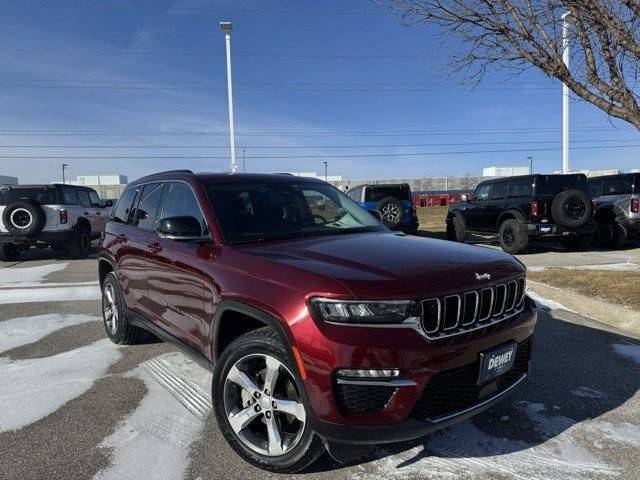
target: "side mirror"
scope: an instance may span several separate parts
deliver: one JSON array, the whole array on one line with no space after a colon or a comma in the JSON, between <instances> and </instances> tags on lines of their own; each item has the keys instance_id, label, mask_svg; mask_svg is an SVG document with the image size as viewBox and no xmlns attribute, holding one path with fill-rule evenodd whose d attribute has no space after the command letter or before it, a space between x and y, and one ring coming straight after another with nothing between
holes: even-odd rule
<instances>
[{"instance_id":1,"label":"side mirror","mask_svg":"<svg viewBox=\"0 0 640 480\"><path fill-rule=\"evenodd\" d=\"M367 211L380 222L382 222L382 215L380 211L375 209L371 209Z\"/></svg>"},{"instance_id":2,"label":"side mirror","mask_svg":"<svg viewBox=\"0 0 640 480\"><path fill-rule=\"evenodd\" d=\"M468 195L464 194L461 197L461 201L464 202L468 202L469 200L469 199Z\"/></svg>"},{"instance_id":3,"label":"side mirror","mask_svg":"<svg viewBox=\"0 0 640 480\"><path fill-rule=\"evenodd\" d=\"M186 241L204 240L208 239L202 236L202 227L199 221L195 218L191 216L177 216L175 217L170 217L160 220L158 227L158 233L160 237L172 240L181 241Z\"/></svg>"}]
</instances>

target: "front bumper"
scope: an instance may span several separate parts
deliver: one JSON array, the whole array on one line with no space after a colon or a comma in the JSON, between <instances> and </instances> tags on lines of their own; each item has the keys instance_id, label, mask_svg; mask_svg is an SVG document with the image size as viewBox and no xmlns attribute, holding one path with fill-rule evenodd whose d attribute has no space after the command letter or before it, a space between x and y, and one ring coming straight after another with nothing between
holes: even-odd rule
<instances>
[{"instance_id":1,"label":"front bumper","mask_svg":"<svg viewBox=\"0 0 640 480\"><path fill-rule=\"evenodd\" d=\"M411 417L402 422L388 425L347 425L321 421L316 419L313 423L314 430L325 439L337 443L368 445L372 444L402 442L415 439L465 420L495 405L514 391L526 378L528 374L523 374L517 381L504 390L481 400L476 404L468 408L430 420L419 420Z\"/></svg>"},{"instance_id":2,"label":"front bumper","mask_svg":"<svg viewBox=\"0 0 640 480\"><path fill-rule=\"evenodd\" d=\"M503 323L468 334L441 341L429 341L412 329L381 329L313 324L319 329L314 331L302 322L294 326L294 338L310 337L310 343L297 344L308 374L304 384L313 416L312 423L317 432L328 440L338 443L376 443L393 442L415 438L465 419L495 404L523 380L528 371L528 355L521 375L499 388L492 384L488 385L467 403L450 402L445 405L464 405L434 414L422 414L419 409L428 397L430 382L453 371L474 369L481 353L512 341L521 344L531 339L537 319L535 304L527 297L523 311ZM396 388L390 398L382 400L380 410L357 412L345 410L338 388L335 372L342 368L361 369L400 369L402 380L408 380L407 385Z\"/></svg>"}]
</instances>

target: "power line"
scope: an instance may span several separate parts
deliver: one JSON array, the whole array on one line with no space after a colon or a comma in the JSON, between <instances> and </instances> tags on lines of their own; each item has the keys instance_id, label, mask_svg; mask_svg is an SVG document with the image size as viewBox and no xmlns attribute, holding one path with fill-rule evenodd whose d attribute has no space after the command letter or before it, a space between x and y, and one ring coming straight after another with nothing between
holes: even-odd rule
<instances>
[{"instance_id":1,"label":"power line","mask_svg":"<svg viewBox=\"0 0 640 480\"><path fill-rule=\"evenodd\" d=\"M558 144L563 142L554 140L546 141L542 140L530 141L517 141L479 142L461 142L451 143L409 144L342 145L311 145L299 146L287 145L283 146L269 145L247 145L243 148L262 149L328 149L351 148L394 148L427 147L461 146L484 145L537 145ZM67 148L71 149L116 148L175 149L228 149L229 145L117 145L75 145L0 145L0 148ZM596 139L594 140L574 140L574 143L589 143L634 142L639 139Z\"/></svg>"},{"instance_id":2,"label":"power line","mask_svg":"<svg viewBox=\"0 0 640 480\"><path fill-rule=\"evenodd\" d=\"M532 150L525 149L470 150L456 151L428 152L395 153L381 154L353 154L331 155L321 155L317 154L311 155L262 156L252 156L246 158L248 159L297 159L314 158L318 159L327 158L363 158L386 157L406 157L444 155L488 154L505 153L518 153L529 152ZM103 159L107 160L122 159L153 159L157 160L164 159L221 159L228 160L228 156L147 156L41 156L5 156L0 156L0 159L50 159L63 160L86 159ZM571 150L588 150L622 148L639 148L640 144L633 144L631 145L601 146L594 146L572 147ZM536 151L556 151L561 150L561 147L547 147L543 148L537 148Z\"/></svg>"}]
</instances>

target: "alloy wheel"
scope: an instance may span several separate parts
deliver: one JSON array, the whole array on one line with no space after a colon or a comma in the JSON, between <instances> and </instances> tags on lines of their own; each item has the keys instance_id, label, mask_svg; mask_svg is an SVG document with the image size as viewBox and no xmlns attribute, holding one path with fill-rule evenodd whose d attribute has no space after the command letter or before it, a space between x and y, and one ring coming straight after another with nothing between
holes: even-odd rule
<instances>
[{"instance_id":1,"label":"alloy wheel","mask_svg":"<svg viewBox=\"0 0 640 480\"><path fill-rule=\"evenodd\" d=\"M105 325L108 332L113 335L117 332L119 314L116 299L115 289L111 283L106 283L103 292L103 310Z\"/></svg>"},{"instance_id":2,"label":"alloy wheel","mask_svg":"<svg viewBox=\"0 0 640 480\"><path fill-rule=\"evenodd\" d=\"M273 457L282 455L288 452L298 444L304 433L306 422L306 409L302 402L292 373L283 363L274 357L266 354L251 354L241 358L227 372L224 383L223 398L225 413L231 428L242 444L251 450L263 455Z\"/></svg>"},{"instance_id":3,"label":"alloy wheel","mask_svg":"<svg viewBox=\"0 0 640 480\"><path fill-rule=\"evenodd\" d=\"M396 221L400 214L400 210L397 205L389 204L384 206L381 213L383 218L384 219L390 222Z\"/></svg>"}]
</instances>

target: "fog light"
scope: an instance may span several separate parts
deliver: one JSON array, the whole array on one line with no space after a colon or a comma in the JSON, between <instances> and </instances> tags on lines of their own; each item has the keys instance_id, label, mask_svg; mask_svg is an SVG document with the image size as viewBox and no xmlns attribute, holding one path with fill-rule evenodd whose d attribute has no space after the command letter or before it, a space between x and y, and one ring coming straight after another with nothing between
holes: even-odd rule
<instances>
[{"instance_id":1,"label":"fog light","mask_svg":"<svg viewBox=\"0 0 640 480\"><path fill-rule=\"evenodd\" d=\"M380 370L368 369L341 369L336 373L341 377L364 378L392 378L399 377L400 373L399 369L384 369Z\"/></svg>"}]
</instances>

